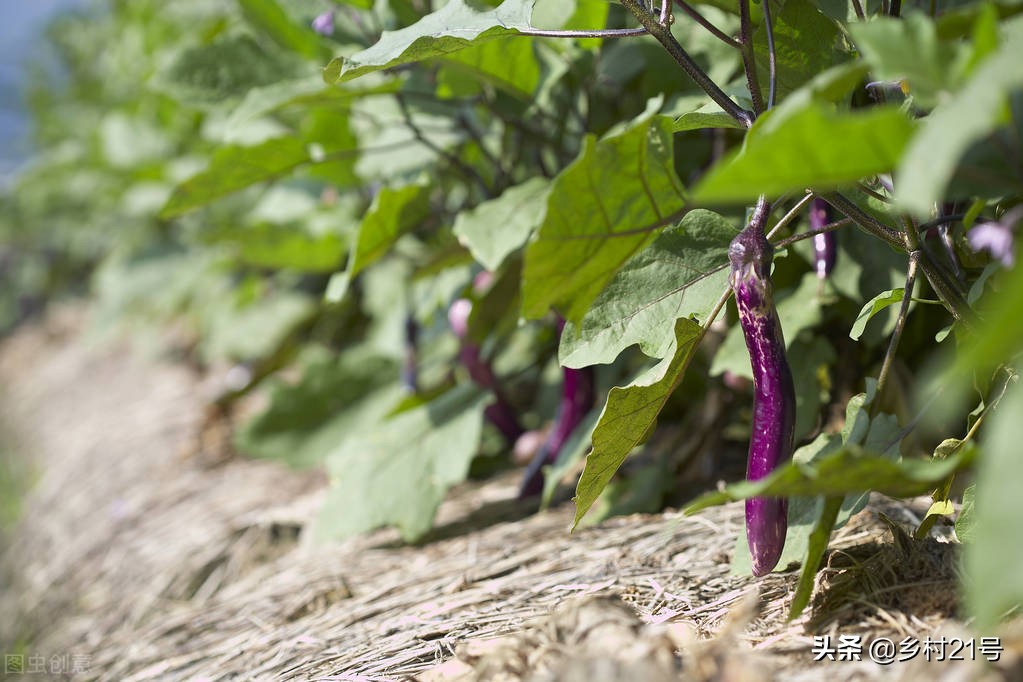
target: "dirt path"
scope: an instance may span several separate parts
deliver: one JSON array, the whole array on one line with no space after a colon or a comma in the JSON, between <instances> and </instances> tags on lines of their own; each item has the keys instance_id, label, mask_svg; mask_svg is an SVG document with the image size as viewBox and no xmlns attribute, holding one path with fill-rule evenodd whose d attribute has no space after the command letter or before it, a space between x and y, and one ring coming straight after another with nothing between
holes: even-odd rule
<instances>
[{"instance_id":1,"label":"dirt path","mask_svg":"<svg viewBox=\"0 0 1023 682\"><path fill-rule=\"evenodd\" d=\"M914 510L879 500L840 532L815 610L794 624L783 620L795 578L791 573L757 580L729 575L728 557L741 522L741 508L733 505L691 519L672 513L619 518L568 536L571 508L564 506L538 515L514 501L514 481L507 478L461 486L442 507L431 541L419 546L405 546L388 530L329 546L307 546L301 534L316 510L325 483L320 474L292 472L272 463L206 457L197 445L208 389L184 367L148 357L124 344L89 344L79 314L66 312L16 334L0 347L0 421L17 456L29 460L37 478L0 560L0 649L28 656L65 657L54 678L120 680L541 680L776 679L962 678L985 670L970 663L948 666L918 660L886 668L869 662L814 663L808 623L821 633L895 638L961 631L953 619L956 586L952 546L939 542L922 558L896 558L875 512L880 508L897 520Z\"/></svg>"}]
</instances>

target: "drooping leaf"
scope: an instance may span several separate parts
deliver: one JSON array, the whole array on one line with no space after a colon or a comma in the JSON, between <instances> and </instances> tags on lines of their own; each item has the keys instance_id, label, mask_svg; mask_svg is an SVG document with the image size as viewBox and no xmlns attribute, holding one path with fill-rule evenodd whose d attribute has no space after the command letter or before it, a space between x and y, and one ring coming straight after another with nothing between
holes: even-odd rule
<instances>
[{"instance_id":1,"label":"drooping leaf","mask_svg":"<svg viewBox=\"0 0 1023 682\"><path fill-rule=\"evenodd\" d=\"M955 532L957 537L962 543L967 544L972 543L974 538L974 532L976 521L976 484L972 484L963 491L961 507L959 514L955 522Z\"/></svg>"},{"instance_id":2,"label":"drooping leaf","mask_svg":"<svg viewBox=\"0 0 1023 682\"><path fill-rule=\"evenodd\" d=\"M866 327L868 321L879 312L892 305L901 303L904 297L904 288L883 291L865 304L854 322L849 335L851 339L858 340L862 335Z\"/></svg>"},{"instance_id":3,"label":"drooping leaf","mask_svg":"<svg viewBox=\"0 0 1023 682\"><path fill-rule=\"evenodd\" d=\"M324 70L324 79L329 83L346 81L367 73L399 65L447 55L487 40L514 35L520 30L528 27L534 0L507 0L494 10L480 3L469 0L450 0L442 8L424 17L413 25L394 31L385 31L376 44L347 58L339 57L331 61Z\"/></svg>"},{"instance_id":4,"label":"drooping leaf","mask_svg":"<svg viewBox=\"0 0 1023 682\"><path fill-rule=\"evenodd\" d=\"M892 107L878 107L865 111L836 111L833 106L807 100L797 107L780 108L762 116L750 130L742 147L711 170L694 190L694 200L701 202L731 202L753 200L761 194L772 196L807 188L829 189L852 183L864 177L891 170L899 161L914 126L900 109Z\"/></svg>"},{"instance_id":5,"label":"drooping leaf","mask_svg":"<svg viewBox=\"0 0 1023 682\"><path fill-rule=\"evenodd\" d=\"M663 360L628 386L612 388L592 437L593 448L587 456L584 470L577 485L575 498L576 510L573 527L577 526L634 447L641 442L653 426L662 407L682 378L702 335L702 327L689 319L680 317L675 324L675 348L672 356Z\"/></svg>"},{"instance_id":6,"label":"drooping leaf","mask_svg":"<svg viewBox=\"0 0 1023 682\"><path fill-rule=\"evenodd\" d=\"M414 228L429 214L429 186L422 184L415 184L396 188L382 188L364 217L359 229L349 265L349 277L355 277L361 270L384 254L401 235Z\"/></svg>"},{"instance_id":7,"label":"drooping leaf","mask_svg":"<svg viewBox=\"0 0 1023 682\"><path fill-rule=\"evenodd\" d=\"M383 526L396 526L405 541L414 541L429 531L435 512L450 487L465 480L478 446L487 397L472 387L459 387L444 394L436 400L421 407L401 413L372 431L362 431L346 440L327 457L328 470L333 483L316 524L316 536L321 539L343 538Z\"/></svg>"},{"instance_id":8,"label":"drooping leaf","mask_svg":"<svg viewBox=\"0 0 1023 682\"><path fill-rule=\"evenodd\" d=\"M793 600L789 612L789 618L794 619L800 614L809 602L817 569L829 542L842 501L842 496L831 496L825 498L825 502L817 522L809 538L807 552L807 558L802 568Z\"/></svg>"},{"instance_id":9,"label":"drooping leaf","mask_svg":"<svg viewBox=\"0 0 1023 682\"><path fill-rule=\"evenodd\" d=\"M811 467L792 462L779 468L768 477L755 481L744 481L731 484L721 491L706 494L695 501L685 510L688 515L708 507L757 496L775 496L842 495L872 490L896 497L909 497L927 492L953 472L969 467L975 458L975 450L966 447L955 456L941 461L910 459L899 461L865 450L858 446L846 446L840 450L822 458Z\"/></svg>"},{"instance_id":10,"label":"drooping leaf","mask_svg":"<svg viewBox=\"0 0 1023 682\"><path fill-rule=\"evenodd\" d=\"M533 178L507 190L500 196L458 214L453 229L459 240L486 269L496 271L506 257L525 243L541 223L546 205L546 197L551 185L545 178Z\"/></svg>"},{"instance_id":11,"label":"drooping leaf","mask_svg":"<svg viewBox=\"0 0 1023 682\"><path fill-rule=\"evenodd\" d=\"M700 209L688 213L677 226L669 227L646 249L631 259L598 297L581 322L566 324L559 349L559 360L564 366L575 367L611 363L627 347L636 343L644 353L653 358L663 358L674 344L674 319L695 316L699 322L704 321L725 288L727 279L727 248L736 231L735 226L718 214Z\"/></svg>"},{"instance_id":12,"label":"drooping leaf","mask_svg":"<svg viewBox=\"0 0 1023 682\"><path fill-rule=\"evenodd\" d=\"M588 136L580 157L555 178L549 195L543 224L527 248L523 284L523 315L528 318L542 318L552 306L571 322L580 320L595 298L625 262L654 239L663 227L677 220L685 200L681 183L674 172L670 119L652 114L659 102L654 102L647 112L620 131L597 141Z\"/></svg>"}]
</instances>

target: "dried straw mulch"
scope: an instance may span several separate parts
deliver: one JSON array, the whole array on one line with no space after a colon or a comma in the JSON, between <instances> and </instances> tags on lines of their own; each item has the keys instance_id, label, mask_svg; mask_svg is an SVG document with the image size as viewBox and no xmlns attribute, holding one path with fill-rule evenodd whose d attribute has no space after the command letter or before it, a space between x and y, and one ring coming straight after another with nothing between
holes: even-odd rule
<instances>
[{"instance_id":1,"label":"dried straw mulch","mask_svg":"<svg viewBox=\"0 0 1023 682\"><path fill-rule=\"evenodd\" d=\"M514 501L514 480L506 478L460 486L443 506L430 541L411 547L386 530L330 546L310 546L301 533L314 517L325 483L319 473L287 471L274 463L204 457L204 408L212 388L185 368L120 344L89 344L80 315L66 312L9 338L0 349L0 420L14 453L31 461L38 477L0 557L0 650L46 655L77 654L87 669L63 678L117 680L521 680L798 679L953 678L995 675L977 664L880 667L868 662L814 663L813 633L900 637L958 631L954 550L948 542L935 541L901 556L873 510L859 515L835 540L810 613L795 624L784 621L796 576L778 573L761 580L729 575L728 559L743 516L737 504L687 519L675 513L617 518L569 536L570 505L539 514ZM872 507L906 523L914 508L878 500Z\"/></svg>"}]
</instances>

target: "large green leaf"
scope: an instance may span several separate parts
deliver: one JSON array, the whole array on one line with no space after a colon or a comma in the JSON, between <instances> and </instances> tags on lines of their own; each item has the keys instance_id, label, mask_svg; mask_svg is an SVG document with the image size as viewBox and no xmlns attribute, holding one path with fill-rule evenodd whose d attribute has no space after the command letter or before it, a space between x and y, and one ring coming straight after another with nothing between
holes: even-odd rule
<instances>
[{"instance_id":1,"label":"large green leaf","mask_svg":"<svg viewBox=\"0 0 1023 682\"><path fill-rule=\"evenodd\" d=\"M360 271L383 255L397 240L400 236L419 225L429 213L429 187L421 183L397 188L382 188L364 217L360 227L352 253L348 271L350 278L356 276Z\"/></svg>"},{"instance_id":2,"label":"large green leaf","mask_svg":"<svg viewBox=\"0 0 1023 682\"><path fill-rule=\"evenodd\" d=\"M1023 463L1019 456L1019 445L1023 440L1023 388L1017 383L998 407L983 441L983 457L977 474L975 510L971 518L970 541L965 547L966 601L981 630L988 630L998 623L1007 611L1023 603L1023 573L1018 569L1023 562L1023 544L1017 541L1019 521L1023 516Z\"/></svg>"},{"instance_id":3,"label":"large green leaf","mask_svg":"<svg viewBox=\"0 0 1023 682\"><path fill-rule=\"evenodd\" d=\"M777 71L777 86L776 95L778 99L797 89L817 75L847 58L841 34L836 24L821 13L811 0L786 0L781 8L773 17L773 30ZM765 25L761 24L754 34L754 47L760 84L766 101L769 79L769 56Z\"/></svg>"},{"instance_id":4,"label":"large green leaf","mask_svg":"<svg viewBox=\"0 0 1023 682\"><path fill-rule=\"evenodd\" d=\"M316 526L316 536L322 539L342 538L387 525L396 526L406 541L414 541L429 531L437 508L450 487L465 480L479 443L486 397L472 387L460 387L421 407L401 413L378 428L368 431L362 430L344 441L327 459L329 473L334 484L329 491Z\"/></svg>"},{"instance_id":5,"label":"large green leaf","mask_svg":"<svg viewBox=\"0 0 1023 682\"><path fill-rule=\"evenodd\" d=\"M491 9L482 3L469 0L450 0L442 8L424 17L413 25L394 31L385 31L376 44L347 58L339 57L331 61L324 70L324 78L329 84L349 80L370 72L450 54L486 40L513 35L528 26L534 0L505 0L497 9Z\"/></svg>"},{"instance_id":6,"label":"large green leaf","mask_svg":"<svg viewBox=\"0 0 1023 682\"><path fill-rule=\"evenodd\" d=\"M475 259L489 270L497 270L506 257L524 244L541 223L546 205L546 199L551 183L545 179L537 177L508 189L500 196L458 214L453 229L460 242L469 249Z\"/></svg>"},{"instance_id":7,"label":"large green leaf","mask_svg":"<svg viewBox=\"0 0 1023 682\"><path fill-rule=\"evenodd\" d=\"M960 161L972 144L980 141L996 129L1010 122L1009 95L1023 87L1023 30L1009 31L999 50L979 65L963 88L952 98L938 105L924 121L906 150L895 174L896 198L900 207L921 217L929 215L935 203L939 202Z\"/></svg>"},{"instance_id":8,"label":"large green leaf","mask_svg":"<svg viewBox=\"0 0 1023 682\"><path fill-rule=\"evenodd\" d=\"M694 190L694 200L701 202L731 202L752 200L762 194L772 196L805 188L828 189L855 182L864 177L891 170L899 161L912 132L912 123L900 109L893 107L879 107L864 111L836 111L832 105L805 100L797 107L780 108L762 116L750 130L741 149L713 168Z\"/></svg>"},{"instance_id":9,"label":"large green leaf","mask_svg":"<svg viewBox=\"0 0 1023 682\"><path fill-rule=\"evenodd\" d=\"M562 365L572 367L611 363L627 347L636 343L649 357L662 358L669 352L675 341L673 330L675 318L695 316L698 322L704 322L727 283L727 249L737 230L733 224L716 213L700 209L688 213L679 224L664 231L651 245L628 262L600 295L579 324L567 323L561 338L559 358Z\"/></svg>"},{"instance_id":10,"label":"large green leaf","mask_svg":"<svg viewBox=\"0 0 1023 682\"><path fill-rule=\"evenodd\" d=\"M178 185L160 213L161 218L175 217L251 185L276 179L289 174L302 165L311 161L307 144L294 137L288 136L268 140L255 146L226 146L217 150L206 170Z\"/></svg>"},{"instance_id":11,"label":"large green leaf","mask_svg":"<svg viewBox=\"0 0 1023 682\"><path fill-rule=\"evenodd\" d=\"M309 363L297 384L277 383L270 388L268 407L236 430L234 441L236 447L249 456L281 460L294 467L306 467L320 463L328 453L349 437L380 421L400 398L402 390L397 384L398 368L395 361L363 349L343 353L340 357L319 358ZM385 382L387 377L395 377L390 383Z\"/></svg>"},{"instance_id":12,"label":"large green leaf","mask_svg":"<svg viewBox=\"0 0 1023 682\"><path fill-rule=\"evenodd\" d=\"M300 25L293 21L279 4L274 0L238 0L244 15L249 22L263 31L281 46L298 53L307 58L318 59L325 48L319 37L310 27Z\"/></svg>"},{"instance_id":13,"label":"large green leaf","mask_svg":"<svg viewBox=\"0 0 1023 682\"><path fill-rule=\"evenodd\" d=\"M527 248L524 272L522 313L527 318L543 317L552 306L572 322L580 320L593 301L622 265L654 239L663 227L678 220L685 199L681 183L673 170L673 151L670 118L653 115L655 101L647 112L620 131L598 141L588 136L579 158L557 176L548 195L546 215L537 235Z\"/></svg>"},{"instance_id":14,"label":"large green leaf","mask_svg":"<svg viewBox=\"0 0 1023 682\"><path fill-rule=\"evenodd\" d=\"M663 360L626 387L612 387L599 421L592 435L592 450L587 456L585 466L576 488L574 527L578 524L597 499L630 452L650 433L665 402L680 382L702 335L702 327L688 318L679 318L675 324L675 348L672 356Z\"/></svg>"}]
</instances>

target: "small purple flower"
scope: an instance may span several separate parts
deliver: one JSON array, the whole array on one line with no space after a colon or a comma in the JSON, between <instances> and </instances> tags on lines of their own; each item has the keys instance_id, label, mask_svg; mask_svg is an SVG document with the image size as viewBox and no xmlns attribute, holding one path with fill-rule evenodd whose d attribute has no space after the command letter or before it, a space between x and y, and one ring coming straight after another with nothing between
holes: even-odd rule
<instances>
[{"instance_id":1,"label":"small purple flower","mask_svg":"<svg viewBox=\"0 0 1023 682\"><path fill-rule=\"evenodd\" d=\"M330 36L334 34L334 13L330 10L319 15L312 21L311 25L314 30L321 35Z\"/></svg>"},{"instance_id":2,"label":"small purple flower","mask_svg":"<svg viewBox=\"0 0 1023 682\"><path fill-rule=\"evenodd\" d=\"M1014 229L1017 223L1023 216L1023 207L1017 207L1003 215L1001 221L980 223L967 233L967 239L970 246L976 252L987 250L993 258L1000 261L1005 268L1013 267L1014 261Z\"/></svg>"}]
</instances>

